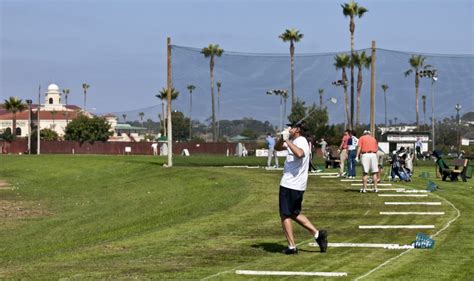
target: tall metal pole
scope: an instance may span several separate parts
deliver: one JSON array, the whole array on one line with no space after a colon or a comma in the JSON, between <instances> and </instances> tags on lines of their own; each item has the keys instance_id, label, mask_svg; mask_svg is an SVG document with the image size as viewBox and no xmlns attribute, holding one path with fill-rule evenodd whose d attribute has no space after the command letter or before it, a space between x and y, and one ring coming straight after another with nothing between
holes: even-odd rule
<instances>
[{"instance_id":1,"label":"tall metal pole","mask_svg":"<svg viewBox=\"0 0 474 281\"><path fill-rule=\"evenodd\" d=\"M32 118L32 114L31 116L32 110L31 106L32 104L32 100L28 100L30 99L26 100L26 101L28 105L28 154L31 154L31 136Z\"/></svg>"},{"instance_id":2,"label":"tall metal pole","mask_svg":"<svg viewBox=\"0 0 474 281\"><path fill-rule=\"evenodd\" d=\"M284 96L280 95L280 132L283 131L283 97Z\"/></svg>"},{"instance_id":3,"label":"tall metal pole","mask_svg":"<svg viewBox=\"0 0 474 281\"><path fill-rule=\"evenodd\" d=\"M41 85L39 85L38 92L38 98L37 115L37 155L41 154L40 153L40 129L41 131L40 122L40 116L41 92Z\"/></svg>"},{"instance_id":4,"label":"tall metal pole","mask_svg":"<svg viewBox=\"0 0 474 281\"><path fill-rule=\"evenodd\" d=\"M370 98L370 130L374 137L375 135L376 137L375 126L375 89L376 91L375 84L375 72L376 52L376 42L372 40L371 65L371 77Z\"/></svg>"},{"instance_id":5,"label":"tall metal pole","mask_svg":"<svg viewBox=\"0 0 474 281\"><path fill-rule=\"evenodd\" d=\"M172 87L171 68L171 39L169 36L167 39L167 103L168 101L167 110L167 114L168 118L167 123L168 132L167 137L168 135L167 143L168 141L168 167L172 167L173 163L172 162L172 132L171 111L171 92L173 85Z\"/></svg>"},{"instance_id":6,"label":"tall metal pole","mask_svg":"<svg viewBox=\"0 0 474 281\"><path fill-rule=\"evenodd\" d=\"M435 150L435 126L436 120L435 122L434 105L434 85L435 81L432 76L431 90L432 108L432 152L436 151Z\"/></svg>"}]
</instances>

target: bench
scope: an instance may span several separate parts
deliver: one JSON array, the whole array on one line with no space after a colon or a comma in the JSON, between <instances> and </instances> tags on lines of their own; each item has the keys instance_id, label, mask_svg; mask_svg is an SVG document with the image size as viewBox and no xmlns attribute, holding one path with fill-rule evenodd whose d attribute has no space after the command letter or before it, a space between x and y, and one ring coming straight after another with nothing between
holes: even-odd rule
<instances>
[{"instance_id":1,"label":"bench","mask_svg":"<svg viewBox=\"0 0 474 281\"><path fill-rule=\"evenodd\" d=\"M445 181L449 177L451 181L456 181L458 180L458 176L462 176L461 177L464 183L467 181L467 173L469 161L468 159L455 159L453 162L454 168L450 169L448 165L446 164L442 158L438 158L436 162L437 166L439 167L439 171L442 176L442 180Z\"/></svg>"}]
</instances>

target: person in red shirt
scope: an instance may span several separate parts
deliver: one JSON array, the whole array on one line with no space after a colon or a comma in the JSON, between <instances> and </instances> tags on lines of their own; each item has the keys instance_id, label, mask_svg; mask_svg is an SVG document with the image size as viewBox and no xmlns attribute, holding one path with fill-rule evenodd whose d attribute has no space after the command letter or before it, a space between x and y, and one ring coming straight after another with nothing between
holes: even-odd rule
<instances>
[{"instance_id":1,"label":"person in red shirt","mask_svg":"<svg viewBox=\"0 0 474 281\"><path fill-rule=\"evenodd\" d=\"M378 146L377 140L371 136L370 130L365 130L362 137L359 139L356 159L360 159L363 169L363 189L360 191L364 193L367 191L367 183L369 171L372 175L373 182L374 186L374 191L378 192L377 186L378 178L378 160L377 156Z\"/></svg>"},{"instance_id":2,"label":"person in red shirt","mask_svg":"<svg viewBox=\"0 0 474 281\"><path fill-rule=\"evenodd\" d=\"M345 174L345 172L344 170L345 164L348 158L348 142L350 138L350 130L345 130L338 152L340 157L340 175L342 178Z\"/></svg>"}]
</instances>

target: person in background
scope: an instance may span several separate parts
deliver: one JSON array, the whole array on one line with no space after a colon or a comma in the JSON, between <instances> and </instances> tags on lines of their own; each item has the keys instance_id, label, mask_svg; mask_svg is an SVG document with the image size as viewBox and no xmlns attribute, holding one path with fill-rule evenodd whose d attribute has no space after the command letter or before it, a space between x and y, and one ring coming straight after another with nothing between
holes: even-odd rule
<instances>
[{"instance_id":1,"label":"person in background","mask_svg":"<svg viewBox=\"0 0 474 281\"><path fill-rule=\"evenodd\" d=\"M360 159L363 169L363 188L359 191L363 193L367 192L367 188L368 174L371 173L375 192L378 192L377 186L378 180L377 176L378 174L378 160L376 155L378 148L378 144L375 138L371 136L370 130L365 130L362 137L359 140L357 152L356 160Z\"/></svg>"},{"instance_id":2,"label":"person in background","mask_svg":"<svg viewBox=\"0 0 474 281\"><path fill-rule=\"evenodd\" d=\"M268 150L267 167L267 168L271 168L272 157L273 159L274 157L275 166L273 167L278 168L279 168L278 158L277 156L277 152L274 148L275 146L275 142L276 142L274 137L272 137L271 133L267 133L266 142Z\"/></svg>"},{"instance_id":3,"label":"person in background","mask_svg":"<svg viewBox=\"0 0 474 281\"><path fill-rule=\"evenodd\" d=\"M328 144L323 137L320 141L319 144L321 147L321 149L322 155L324 159L328 159L329 155L328 157L327 146Z\"/></svg>"},{"instance_id":4,"label":"person in background","mask_svg":"<svg viewBox=\"0 0 474 281\"><path fill-rule=\"evenodd\" d=\"M422 142L420 138L418 137L415 144L416 156L417 159L422 159L423 157L422 153L421 155Z\"/></svg>"},{"instance_id":5,"label":"person in background","mask_svg":"<svg viewBox=\"0 0 474 281\"><path fill-rule=\"evenodd\" d=\"M282 253L289 255L298 253L294 237L292 221L293 220L310 232L319 246L322 253L326 252L327 246L327 230L321 230L318 231L308 218L301 213L303 198L304 193L307 187L310 152L308 142L302 134L303 128L302 124L294 123L289 125L289 129L283 131L275 147L276 150L287 150L288 154L285 161L283 174L280 182L279 197L279 207L281 223L289 246Z\"/></svg>"},{"instance_id":6,"label":"person in background","mask_svg":"<svg viewBox=\"0 0 474 281\"><path fill-rule=\"evenodd\" d=\"M343 177L347 174L346 173L344 170L346 161L347 161L348 157L348 142L350 138L350 130L345 130L338 151L340 159L340 176Z\"/></svg>"},{"instance_id":7,"label":"person in background","mask_svg":"<svg viewBox=\"0 0 474 281\"><path fill-rule=\"evenodd\" d=\"M350 179L354 179L356 175L356 161L357 147L359 139L353 134L353 131L349 131L349 135L350 137L348 141L348 178Z\"/></svg>"},{"instance_id":8,"label":"person in background","mask_svg":"<svg viewBox=\"0 0 474 281\"><path fill-rule=\"evenodd\" d=\"M384 165L385 152L378 146L377 154L378 164L379 171L378 174L378 182L380 182L381 181L384 169L383 165Z\"/></svg>"}]
</instances>

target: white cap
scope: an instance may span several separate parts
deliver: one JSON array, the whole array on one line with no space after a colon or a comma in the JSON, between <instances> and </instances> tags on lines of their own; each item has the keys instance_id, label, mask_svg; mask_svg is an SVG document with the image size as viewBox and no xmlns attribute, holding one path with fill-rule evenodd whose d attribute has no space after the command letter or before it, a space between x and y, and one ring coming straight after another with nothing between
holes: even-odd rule
<instances>
[{"instance_id":1,"label":"white cap","mask_svg":"<svg viewBox=\"0 0 474 281\"><path fill-rule=\"evenodd\" d=\"M365 135L366 134L371 134L370 130L364 130L363 134Z\"/></svg>"}]
</instances>

